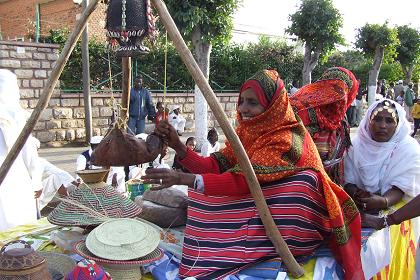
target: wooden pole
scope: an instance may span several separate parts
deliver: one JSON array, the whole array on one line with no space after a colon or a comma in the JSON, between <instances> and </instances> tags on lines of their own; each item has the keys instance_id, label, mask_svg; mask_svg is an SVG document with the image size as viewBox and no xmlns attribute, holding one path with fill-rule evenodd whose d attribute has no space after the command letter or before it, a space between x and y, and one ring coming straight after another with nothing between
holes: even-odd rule
<instances>
[{"instance_id":1,"label":"wooden pole","mask_svg":"<svg viewBox=\"0 0 420 280\"><path fill-rule=\"evenodd\" d=\"M66 63L82 32L86 23L97 6L98 0L91 0L91 2L84 11L80 19L78 20L74 29L67 41L59 57L43 90L37 104L22 131L4 161L0 168L0 185L1 185L11 166L21 150L37 122L42 112L47 106L54 89Z\"/></svg>"},{"instance_id":2,"label":"wooden pole","mask_svg":"<svg viewBox=\"0 0 420 280\"><path fill-rule=\"evenodd\" d=\"M86 23L82 36L81 52L82 54L82 65L83 87L84 105L85 119L84 124L85 122L85 141L88 145L92 136L92 108L90 86L90 74L89 53L89 49L88 45L89 41L88 30L88 23ZM88 5L90 0L85 0L83 6L85 10Z\"/></svg>"},{"instance_id":3,"label":"wooden pole","mask_svg":"<svg viewBox=\"0 0 420 280\"><path fill-rule=\"evenodd\" d=\"M281 235L273 219L269 210L260 186L248 157L235 131L229 122L222 108L210 86L204 76L190 51L186 45L181 35L167 9L165 4L160 0L151 0L160 17L181 58L203 94L228 140L237 156L239 164L245 176L252 195L268 236L272 242L277 252L284 262L292 276L299 277L303 275L304 271L295 260L288 247Z\"/></svg>"},{"instance_id":4,"label":"wooden pole","mask_svg":"<svg viewBox=\"0 0 420 280\"><path fill-rule=\"evenodd\" d=\"M125 124L127 123L129 108L130 93L131 87L130 88L131 78L131 57L123 57L122 60L122 70L123 74L122 87L121 110L120 115L121 115L122 123Z\"/></svg>"}]
</instances>

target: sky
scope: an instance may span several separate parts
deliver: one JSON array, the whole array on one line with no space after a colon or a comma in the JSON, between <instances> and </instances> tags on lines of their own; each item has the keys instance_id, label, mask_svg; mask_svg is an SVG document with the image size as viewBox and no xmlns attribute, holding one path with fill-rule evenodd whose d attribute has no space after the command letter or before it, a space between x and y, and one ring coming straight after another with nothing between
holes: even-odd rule
<instances>
[{"instance_id":1,"label":"sky","mask_svg":"<svg viewBox=\"0 0 420 280\"><path fill-rule=\"evenodd\" d=\"M375 23L382 24L387 20L390 22L389 26L409 24L413 27L420 28L420 0L333 0L334 6L341 12L343 19L343 27L341 31L350 47L355 40L356 33L356 29L361 27L368 23L373 24ZM235 24L233 38L234 42L255 41L259 37L255 34L262 33L277 36L290 36L284 34L284 31L290 24L288 16L296 11L301 2L300 0L243 0L243 3L234 16L234 22Z\"/></svg>"}]
</instances>

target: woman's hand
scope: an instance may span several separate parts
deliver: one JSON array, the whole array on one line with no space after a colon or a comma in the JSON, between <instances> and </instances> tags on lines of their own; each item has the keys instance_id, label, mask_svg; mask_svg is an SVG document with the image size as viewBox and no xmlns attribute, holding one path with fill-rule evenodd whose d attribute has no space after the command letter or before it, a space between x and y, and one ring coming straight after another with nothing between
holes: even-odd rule
<instances>
[{"instance_id":1,"label":"woman's hand","mask_svg":"<svg viewBox=\"0 0 420 280\"><path fill-rule=\"evenodd\" d=\"M379 230L383 228L384 226L384 218L373 215L367 214L362 214L362 227L366 227L373 228L377 230Z\"/></svg>"},{"instance_id":2,"label":"woman's hand","mask_svg":"<svg viewBox=\"0 0 420 280\"><path fill-rule=\"evenodd\" d=\"M358 205L363 211L378 210L386 208L384 204L385 204L385 200L384 197L378 195L372 194L369 195L371 196L363 197L359 197L355 198L355 201Z\"/></svg>"},{"instance_id":3,"label":"woman's hand","mask_svg":"<svg viewBox=\"0 0 420 280\"><path fill-rule=\"evenodd\" d=\"M146 170L146 175L142 176L141 179L147 184L153 184L158 185L151 188L151 190L158 190L170 187L173 185L176 185L181 184L181 172L178 172L171 169L159 168L151 168Z\"/></svg>"},{"instance_id":4,"label":"woman's hand","mask_svg":"<svg viewBox=\"0 0 420 280\"><path fill-rule=\"evenodd\" d=\"M195 174L185 173L173 170L173 169L158 168L146 169L146 174L140 178L146 183L155 184L159 185L151 188L151 190L158 190L170 187L173 185L186 185L193 188L195 179Z\"/></svg>"},{"instance_id":5,"label":"woman's hand","mask_svg":"<svg viewBox=\"0 0 420 280\"><path fill-rule=\"evenodd\" d=\"M156 127L154 132L159 136L168 140L168 146L174 149L181 144L182 146L182 143L179 137L179 136L173 126L169 124L170 123L166 120L161 120L157 126Z\"/></svg>"}]
</instances>

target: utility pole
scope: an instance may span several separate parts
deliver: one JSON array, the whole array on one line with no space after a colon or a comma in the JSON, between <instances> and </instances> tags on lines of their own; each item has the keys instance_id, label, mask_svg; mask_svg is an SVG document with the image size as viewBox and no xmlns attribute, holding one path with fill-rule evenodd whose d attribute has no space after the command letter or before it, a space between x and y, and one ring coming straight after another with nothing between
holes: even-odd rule
<instances>
[{"instance_id":1,"label":"utility pole","mask_svg":"<svg viewBox=\"0 0 420 280\"><path fill-rule=\"evenodd\" d=\"M82 52L82 64L83 88L85 119L85 128L86 142L88 145L92 136L92 113L91 115L92 109L90 87L90 78L89 53L88 44L89 40L88 35L88 23L87 23L82 35L81 54ZM89 4L89 0L85 0L83 4L84 11Z\"/></svg>"}]
</instances>

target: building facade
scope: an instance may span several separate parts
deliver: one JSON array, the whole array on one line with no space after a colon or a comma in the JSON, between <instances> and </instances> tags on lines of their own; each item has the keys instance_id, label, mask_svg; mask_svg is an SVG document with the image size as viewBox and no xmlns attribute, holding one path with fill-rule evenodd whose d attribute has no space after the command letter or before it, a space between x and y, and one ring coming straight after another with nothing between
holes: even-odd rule
<instances>
[{"instance_id":1,"label":"building facade","mask_svg":"<svg viewBox=\"0 0 420 280\"><path fill-rule=\"evenodd\" d=\"M71 32L82 12L82 6L74 2L80 2L76 0L0 0L0 40L27 41L34 41L38 34L41 37L47 36L50 29L67 29ZM97 8L94 12L89 22L89 34L90 38L95 38L101 41L106 41L105 30L105 21L106 5L100 2Z\"/></svg>"}]
</instances>

